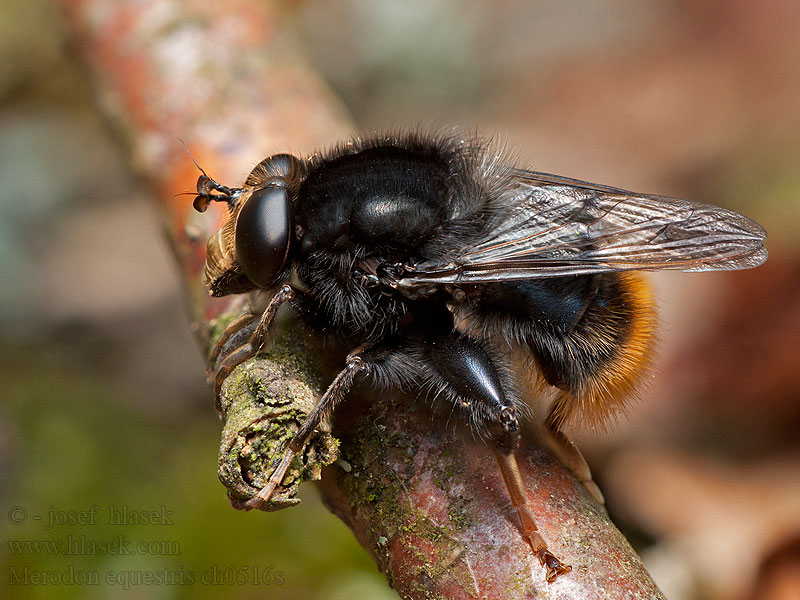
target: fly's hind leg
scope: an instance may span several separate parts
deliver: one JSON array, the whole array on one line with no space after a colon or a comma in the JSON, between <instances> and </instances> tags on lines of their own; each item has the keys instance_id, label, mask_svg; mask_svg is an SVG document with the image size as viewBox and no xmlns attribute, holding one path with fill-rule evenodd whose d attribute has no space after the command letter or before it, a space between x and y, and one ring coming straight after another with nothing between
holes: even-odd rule
<instances>
[{"instance_id":1,"label":"fly's hind leg","mask_svg":"<svg viewBox=\"0 0 800 600\"><path fill-rule=\"evenodd\" d=\"M589 409L589 416L600 420L613 409L617 398L630 388L641 363L646 360L646 350L624 351L632 338L645 349L649 343L650 316L638 317L639 313L650 314L646 292L638 287L629 279L615 273L598 274L486 285L468 308L474 325L489 323L492 334L520 347L532 360L545 382L560 391L545 423L550 435L546 442L599 504L604 504L603 495L593 479L588 465L578 449L561 431L562 424L576 407ZM581 402L576 397L587 389L603 390L609 392L595 402ZM621 360L626 368L616 370L612 366Z\"/></svg>"},{"instance_id":2,"label":"fly's hind leg","mask_svg":"<svg viewBox=\"0 0 800 600\"><path fill-rule=\"evenodd\" d=\"M548 435L548 445L556 454L561 461L573 474L598 504L604 505L605 501L603 493L593 479L590 467L577 446L561 430L559 426L560 419L555 415L563 413L563 408L554 406L545 422Z\"/></svg>"},{"instance_id":3,"label":"fly's hind leg","mask_svg":"<svg viewBox=\"0 0 800 600\"><path fill-rule=\"evenodd\" d=\"M546 543L539 533L533 514L527 500L526 491L515 455L513 451L508 452L499 449L495 451L495 456L513 505L520 519L523 534L528 540L541 565L547 569L546 580L551 583L559 576L570 572L572 567L564 564L548 550Z\"/></svg>"},{"instance_id":4,"label":"fly's hind leg","mask_svg":"<svg viewBox=\"0 0 800 600\"><path fill-rule=\"evenodd\" d=\"M467 336L453 333L429 338L422 348L425 357L426 375L432 388L440 390L479 428L486 431L494 443L494 453L514 508L519 516L522 532L542 566L546 568L546 580L551 583L559 576L570 572L571 568L551 553L539 532L527 497L527 493L515 455L519 439L519 426L510 378L498 358L492 358L487 350L477 341Z\"/></svg>"}]
</instances>

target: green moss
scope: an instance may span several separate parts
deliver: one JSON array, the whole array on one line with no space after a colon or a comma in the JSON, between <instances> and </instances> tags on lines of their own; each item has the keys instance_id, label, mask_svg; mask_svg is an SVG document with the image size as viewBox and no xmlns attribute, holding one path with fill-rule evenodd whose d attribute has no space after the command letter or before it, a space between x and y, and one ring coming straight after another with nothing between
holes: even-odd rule
<instances>
[{"instance_id":1,"label":"green moss","mask_svg":"<svg viewBox=\"0 0 800 600\"><path fill-rule=\"evenodd\" d=\"M242 364L231 373L224 383L220 400L220 408L225 422L219 456L218 473L231 498L241 501L249 499L265 484L283 456L283 451L313 408L321 392L317 384L319 377L312 370L310 363L301 356L303 345L301 340L286 334L280 338L274 348ZM320 479L323 467L335 461L338 455L338 443L324 426L309 440L303 451L291 464L279 488L261 510L275 510L300 503L296 496L299 486L303 481Z\"/></svg>"},{"instance_id":2,"label":"green moss","mask_svg":"<svg viewBox=\"0 0 800 600\"><path fill-rule=\"evenodd\" d=\"M521 570L509 578L504 595L504 597L513 598L525 597L530 587L530 579L528 574Z\"/></svg>"},{"instance_id":3,"label":"green moss","mask_svg":"<svg viewBox=\"0 0 800 600\"><path fill-rule=\"evenodd\" d=\"M449 520L457 530L463 529L471 526L472 522L468 515L469 514L466 508L468 502L460 498L453 501L448 508L448 518Z\"/></svg>"}]
</instances>

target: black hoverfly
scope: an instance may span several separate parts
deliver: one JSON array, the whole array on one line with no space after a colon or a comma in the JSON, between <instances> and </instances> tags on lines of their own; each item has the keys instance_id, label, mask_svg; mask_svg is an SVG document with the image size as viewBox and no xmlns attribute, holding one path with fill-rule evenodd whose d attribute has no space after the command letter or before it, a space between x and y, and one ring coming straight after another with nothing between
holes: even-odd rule
<instances>
[{"instance_id":1,"label":"black hoverfly","mask_svg":"<svg viewBox=\"0 0 800 600\"><path fill-rule=\"evenodd\" d=\"M598 424L619 412L649 366L655 335L655 315L650 291L637 271L660 270L706 271L752 268L766 260L765 229L742 215L719 207L629 191L510 166L486 143L470 136L407 134L358 138L304 159L281 153L265 159L253 169L242 187L229 188L201 174L193 207L202 212L215 200L228 206L227 222L208 240L205 276L212 295L222 296L264 289L276 291L264 312L234 320L216 346L214 364L225 342L246 324L259 320L249 341L223 358L215 377L215 395L230 372L261 349L280 306L287 301L313 330L347 340L353 352L288 446L265 487L241 507L254 509L268 500L319 423L346 396L357 377L383 387L401 383L429 392L452 404L493 447L525 535L551 580L571 569L549 552L537 530L514 455L518 443L520 404L514 372L503 348L522 348L532 360L544 383L558 391L545 423L558 439L562 423L575 414Z\"/></svg>"}]
</instances>

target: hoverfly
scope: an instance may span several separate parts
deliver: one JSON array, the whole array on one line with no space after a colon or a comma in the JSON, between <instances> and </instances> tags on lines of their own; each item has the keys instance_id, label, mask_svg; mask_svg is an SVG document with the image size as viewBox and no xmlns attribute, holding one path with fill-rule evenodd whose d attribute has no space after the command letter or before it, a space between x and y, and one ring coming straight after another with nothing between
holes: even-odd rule
<instances>
[{"instance_id":1,"label":"hoverfly","mask_svg":"<svg viewBox=\"0 0 800 600\"><path fill-rule=\"evenodd\" d=\"M287 301L314 331L346 341L352 349L340 371L288 445L266 486L241 507L254 509L268 500L316 427L344 399L357 377L384 388L397 384L410 385L454 406L493 448L522 528L550 581L571 569L548 550L536 527L514 455L518 443L521 406L515 374L504 348L520 348L530 357L544 382L558 391L545 423L558 438L562 423L574 415L599 423L619 412L649 366L654 341L655 315L650 292L637 271L668 270L700 271L754 268L766 259L764 228L738 213L715 206L643 194L510 166L486 142L470 137L410 133L359 138L303 159L283 153L265 159L253 169L242 187L229 188L201 174L193 206L202 213L213 200L228 205L227 221L208 241L205 276L214 297L261 290L276 290L264 313L235 321L217 345L214 360L229 337L248 322L259 320L248 342L224 357L214 379L217 397L228 374L263 347L279 307Z\"/></svg>"}]
</instances>

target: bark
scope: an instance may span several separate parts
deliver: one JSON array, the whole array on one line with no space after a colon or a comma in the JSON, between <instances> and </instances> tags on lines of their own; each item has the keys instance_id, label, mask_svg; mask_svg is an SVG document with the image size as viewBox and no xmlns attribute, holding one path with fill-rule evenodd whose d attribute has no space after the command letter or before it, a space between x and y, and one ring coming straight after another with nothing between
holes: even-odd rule
<instances>
[{"instance_id":1,"label":"bark","mask_svg":"<svg viewBox=\"0 0 800 600\"><path fill-rule=\"evenodd\" d=\"M275 152L308 153L353 131L344 111L301 57L302 53L284 25L284 18L274 4L257 0L214 3L148 1L62 0L72 37L105 113L130 149L133 164L158 199L172 246L183 274L194 331L207 351L223 322L243 309L242 298L211 299L200 281L207 237L215 231L221 214L213 209L202 215L192 211L191 197L174 194L193 190L198 173L177 138L183 139L200 165L216 180L236 186L261 158ZM632 548L566 468L533 439L524 442L518 456L540 530L552 551L574 569L550 585L519 530L520 526L489 448L411 399L399 395L376 398L363 386L336 416L334 434L340 441L340 460L325 469L320 486L325 504L347 523L403 598L661 598ZM253 410L252 397L297 398L294 424L308 408L308 398L319 392L327 370L323 356L309 362L307 355L315 353L314 339L290 333L279 349L247 364L255 385L226 385L225 414L232 416ZM253 461L248 468L232 463L226 480L234 497L246 497L270 467ZM323 445L305 478L318 477L320 466L332 460L335 447ZM226 430L222 452L231 448L242 425ZM292 424L277 428L284 434Z\"/></svg>"}]
</instances>

